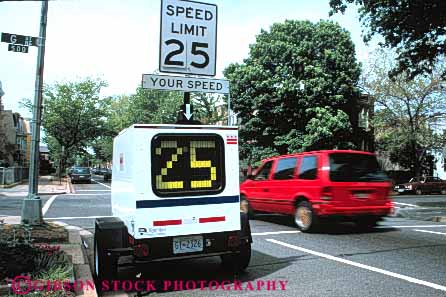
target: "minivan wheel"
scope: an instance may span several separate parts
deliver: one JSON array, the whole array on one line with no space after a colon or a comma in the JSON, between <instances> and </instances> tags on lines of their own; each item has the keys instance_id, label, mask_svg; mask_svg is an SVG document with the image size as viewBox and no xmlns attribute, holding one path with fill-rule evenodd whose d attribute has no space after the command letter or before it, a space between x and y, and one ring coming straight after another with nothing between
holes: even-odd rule
<instances>
[{"instance_id":1,"label":"minivan wheel","mask_svg":"<svg viewBox=\"0 0 446 297\"><path fill-rule=\"evenodd\" d=\"M317 217L314 212L312 208L310 203L306 201L302 201L297 205L295 213L294 218L295 223L299 229L303 232L310 232L314 230L316 225L317 225Z\"/></svg>"},{"instance_id":2,"label":"minivan wheel","mask_svg":"<svg viewBox=\"0 0 446 297\"><path fill-rule=\"evenodd\" d=\"M422 195L422 190L420 189L416 189L415 193L416 191L416 195Z\"/></svg>"},{"instance_id":3,"label":"minivan wheel","mask_svg":"<svg viewBox=\"0 0 446 297\"><path fill-rule=\"evenodd\" d=\"M441 195L446 195L446 189L441 189L441 192L440 190Z\"/></svg>"}]
</instances>

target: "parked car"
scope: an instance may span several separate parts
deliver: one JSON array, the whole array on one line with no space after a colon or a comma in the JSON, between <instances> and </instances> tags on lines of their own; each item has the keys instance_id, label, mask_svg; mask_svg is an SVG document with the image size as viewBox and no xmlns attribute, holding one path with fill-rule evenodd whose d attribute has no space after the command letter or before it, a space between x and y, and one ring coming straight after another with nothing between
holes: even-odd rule
<instances>
[{"instance_id":1,"label":"parked car","mask_svg":"<svg viewBox=\"0 0 446 297\"><path fill-rule=\"evenodd\" d=\"M95 174L100 175L105 175L103 174L107 173L107 168L97 168Z\"/></svg>"},{"instance_id":2,"label":"parked car","mask_svg":"<svg viewBox=\"0 0 446 297\"><path fill-rule=\"evenodd\" d=\"M242 209L246 211L251 217L257 212L280 213L294 216L295 224L303 231L313 231L322 219L334 218L355 221L360 227L372 227L383 217L389 215L393 210L393 203L390 198L391 183L389 179L380 168L374 154L368 152L344 150L327 150L288 155L284 155L263 160L261 167L257 170L256 174L241 184L240 188Z\"/></svg>"},{"instance_id":3,"label":"parked car","mask_svg":"<svg viewBox=\"0 0 446 297\"><path fill-rule=\"evenodd\" d=\"M394 191L398 192L399 194L414 193L418 195L434 193L441 193L442 195L446 195L446 181L443 180L437 177L429 176L425 176L423 177L414 177L410 179L407 183L400 184L394 187Z\"/></svg>"},{"instance_id":4,"label":"parked car","mask_svg":"<svg viewBox=\"0 0 446 297\"><path fill-rule=\"evenodd\" d=\"M71 181L74 185L74 183L83 182L91 183L91 173L90 168L86 167L77 167L73 169L73 170L70 177L71 177Z\"/></svg>"},{"instance_id":5,"label":"parked car","mask_svg":"<svg viewBox=\"0 0 446 297\"><path fill-rule=\"evenodd\" d=\"M104 181L107 181L112 179L112 169L107 169L105 173L103 174L104 178Z\"/></svg>"}]
</instances>

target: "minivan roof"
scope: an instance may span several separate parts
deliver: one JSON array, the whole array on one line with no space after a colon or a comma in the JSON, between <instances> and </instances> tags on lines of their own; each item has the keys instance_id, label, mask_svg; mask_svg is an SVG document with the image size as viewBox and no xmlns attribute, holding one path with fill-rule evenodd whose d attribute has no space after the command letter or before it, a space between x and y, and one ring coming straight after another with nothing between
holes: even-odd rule
<instances>
[{"instance_id":1,"label":"minivan roof","mask_svg":"<svg viewBox=\"0 0 446 297\"><path fill-rule=\"evenodd\" d=\"M264 162L277 159L289 157L307 155L319 154L338 153L347 153L360 154L371 155L375 155L374 153L365 151L349 150L321 150L317 151L313 151L305 152L290 154L275 156L261 160Z\"/></svg>"}]
</instances>

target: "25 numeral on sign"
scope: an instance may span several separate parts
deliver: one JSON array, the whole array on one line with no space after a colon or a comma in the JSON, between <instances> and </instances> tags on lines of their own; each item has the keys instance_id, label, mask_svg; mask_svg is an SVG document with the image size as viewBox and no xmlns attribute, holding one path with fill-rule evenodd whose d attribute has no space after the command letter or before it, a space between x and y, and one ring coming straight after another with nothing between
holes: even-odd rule
<instances>
[{"instance_id":1,"label":"25 numeral on sign","mask_svg":"<svg viewBox=\"0 0 446 297\"><path fill-rule=\"evenodd\" d=\"M166 55L164 62L164 65L180 67L185 67L185 61L178 60L174 60L177 55L182 55L185 49L183 42L177 39L171 39L164 41L167 46L173 45L177 45L178 49L174 50ZM204 61L201 63L194 61L190 62L190 65L197 68L202 68L200 69L206 68L209 64L210 59L208 53L201 49L208 49L208 44L206 43L196 42L192 42L191 53L194 56L201 56Z\"/></svg>"}]
</instances>

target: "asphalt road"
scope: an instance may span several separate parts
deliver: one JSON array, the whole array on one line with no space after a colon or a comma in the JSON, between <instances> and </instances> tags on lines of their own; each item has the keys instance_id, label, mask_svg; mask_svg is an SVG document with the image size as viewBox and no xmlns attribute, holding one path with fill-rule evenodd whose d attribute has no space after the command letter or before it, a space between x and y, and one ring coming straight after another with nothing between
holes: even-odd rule
<instances>
[{"instance_id":1,"label":"asphalt road","mask_svg":"<svg viewBox=\"0 0 446 297\"><path fill-rule=\"evenodd\" d=\"M328 226L321 233L309 234L298 232L289 217L277 215L262 215L251 221L251 226L254 238L251 263L246 272L236 276L221 268L219 258L210 258L154 264L142 267L129 267L120 269L119 280L137 280L136 275L141 273L139 280L152 281L158 292L150 292L150 296L349 296L446 296L446 223L434 223L427 220L427 216L415 220L404 217L391 217L380 223L378 227L363 233L350 223ZM99 183L74 185L75 194L60 195L53 199L44 217L49 220L55 220L78 226L94 232L94 217L111 215L110 198L110 184L103 182L101 177L96 177ZM420 208L438 211L438 206L418 206L424 202L446 203L446 196L434 195L430 196L394 196L398 213ZM0 199L0 215L20 213L20 196L15 200L11 198L6 199ZM126 294L103 292L101 296L136 296L135 292ZM190 286L199 284L196 290L185 290L187 282ZM172 285L177 281L177 291ZM50 197L43 198L46 203ZM223 282L224 286L215 287ZM179 290L182 283L184 290ZM204 284L201 290L199 283Z\"/></svg>"}]
</instances>

